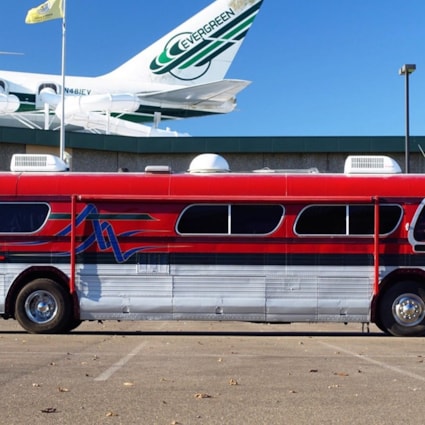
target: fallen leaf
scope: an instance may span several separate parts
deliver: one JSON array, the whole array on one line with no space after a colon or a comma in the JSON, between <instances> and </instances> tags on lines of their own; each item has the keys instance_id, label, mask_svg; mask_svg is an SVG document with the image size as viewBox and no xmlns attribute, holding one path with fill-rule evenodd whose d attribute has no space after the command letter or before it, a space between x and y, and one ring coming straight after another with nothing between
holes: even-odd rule
<instances>
[{"instance_id":1,"label":"fallen leaf","mask_svg":"<svg viewBox=\"0 0 425 425\"><path fill-rule=\"evenodd\" d=\"M198 393L194 395L195 398L200 399L212 398L212 396L206 393Z\"/></svg>"},{"instance_id":2,"label":"fallen leaf","mask_svg":"<svg viewBox=\"0 0 425 425\"><path fill-rule=\"evenodd\" d=\"M52 407L47 407L49 408L42 409L41 412L44 413L56 413L57 411L57 409Z\"/></svg>"},{"instance_id":3,"label":"fallen leaf","mask_svg":"<svg viewBox=\"0 0 425 425\"><path fill-rule=\"evenodd\" d=\"M336 376L345 377L349 376L349 374L344 372L335 372L334 375Z\"/></svg>"}]
</instances>

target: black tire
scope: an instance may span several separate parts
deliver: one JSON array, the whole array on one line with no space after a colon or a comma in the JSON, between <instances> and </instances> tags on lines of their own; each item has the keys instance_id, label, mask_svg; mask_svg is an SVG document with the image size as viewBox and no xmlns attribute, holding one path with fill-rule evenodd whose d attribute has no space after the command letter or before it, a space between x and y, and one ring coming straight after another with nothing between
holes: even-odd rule
<instances>
[{"instance_id":1,"label":"black tire","mask_svg":"<svg viewBox=\"0 0 425 425\"><path fill-rule=\"evenodd\" d=\"M78 319L76 319L72 317L64 327L61 332L64 333L70 332L71 331L77 328L82 322L82 320Z\"/></svg>"},{"instance_id":2,"label":"black tire","mask_svg":"<svg viewBox=\"0 0 425 425\"><path fill-rule=\"evenodd\" d=\"M416 281L402 281L389 288L386 292L382 294L382 298L379 303L378 312L379 317L378 319L379 327L385 332L394 336L421 336L425 335L425 286Z\"/></svg>"},{"instance_id":3,"label":"black tire","mask_svg":"<svg viewBox=\"0 0 425 425\"><path fill-rule=\"evenodd\" d=\"M72 303L71 298L65 287L52 280L40 278L35 280L24 286L16 298L15 311L15 317L21 326L30 333L60 333L67 330L71 321Z\"/></svg>"}]
</instances>

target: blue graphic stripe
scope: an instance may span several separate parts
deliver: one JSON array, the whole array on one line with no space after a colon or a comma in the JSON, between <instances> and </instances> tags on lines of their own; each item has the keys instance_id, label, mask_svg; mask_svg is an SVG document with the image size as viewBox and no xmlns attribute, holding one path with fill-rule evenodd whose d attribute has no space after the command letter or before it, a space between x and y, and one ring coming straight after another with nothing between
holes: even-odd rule
<instances>
[{"instance_id":1,"label":"blue graphic stripe","mask_svg":"<svg viewBox=\"0 0 425 425\"><path fill-rule=\"evenodd\" d=\"M84 239L84 241L77 245L75 252L78 255L82 254L95 244L100 251L112 250L116 263L124 263L137 252L147 249L144 246L136 247L124 252L122 250L117 236L112 225L107 221L102 221L96 218L103 215L99 214L95 205L87 205L80 214L77 215L76 220L76 228L86 221L91 221L93 228L93 233ZM71 232L71 224L66 227L61 231L55 236L62 237L69 236ZM130 237L143 232L143 230L132 230L124 233L121 237ZM69 252L57 254L60 256L69 256ZM146 215L149 219L153 220L152 216ZM111 217L115 217L117 215L111 215Z\"/></svg>"}]
</instances>

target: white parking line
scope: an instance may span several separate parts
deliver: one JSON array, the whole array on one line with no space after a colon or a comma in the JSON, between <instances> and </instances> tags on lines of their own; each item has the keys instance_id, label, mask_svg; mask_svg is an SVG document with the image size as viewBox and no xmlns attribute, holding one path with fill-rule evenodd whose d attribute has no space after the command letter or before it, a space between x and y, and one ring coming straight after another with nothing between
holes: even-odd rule
<instances>
[{"instance_id":1,"label":"white parking line","mask_svg":"<svg viewBox=\"0 0 425 425\"><path fill-rule=\"evenodd\" d=\"M405 376L421 381L425 382L425 377L411 372L407 371L372 358L368 356L359 354L340 347L338 346L321 341L318 341L318 343L324 346L331 348L335 350L352 356L370 363L392 371Z\"/></svg>"},{"instance_id":2,"label":"white parking line","mask_svg":"<svg viewBox=\"0 0 425 425\"><path fill-rule=\"evenodd\" d=\"M123 367L145 347L147 343L148 342L144 341L135 348L129 353L109 368L94 379L94 381L105 381L109 379L112 375Z\"/></svg>"},{"instance_id":3,"label":"white parking line","mask_svg":"<svg viewBox=\"0 0 425 425\"><path fill-rule=\"evenodd\" d=\"M105 381L109 379L112 375L123 367L145 347L148 341L143 341L129 353L109 368L94 379L94 381ZM162 330L166 326L166 322L162 322L158 328L158 330Z\"/></svg>"}]
</instances>

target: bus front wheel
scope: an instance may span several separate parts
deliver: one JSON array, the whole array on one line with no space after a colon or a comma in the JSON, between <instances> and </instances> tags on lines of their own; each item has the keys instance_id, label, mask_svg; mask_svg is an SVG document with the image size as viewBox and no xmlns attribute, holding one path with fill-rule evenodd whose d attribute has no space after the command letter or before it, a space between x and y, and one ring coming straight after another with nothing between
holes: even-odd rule
<instances>
[{"instance_id":1,"label":"bus front wheel","mask_svg":"<svg viewBox=\"0 0 425 425\"><path fill-rule=\"evenodd\" d=\"M16 298L15 311L15 316L20 325L26 330L31 333L59 333L64 330L71 319L71 315L72 307L69 295L64 287L53 280L47 279L36 279L23 287Z\"/></svg>"},{"instance_id":2,"label":"bus front wheel","mask_svg":"<svg viewBox=\"0 0 425 425\"><path fill-rule=\"evenodd\" d=\"M387 290L384 294L379 306L379 317L382 328L385 332L395 336L421 336L425 335L425 287L419 283L414 281L404 281L398 283Z\"/></svg>"}]
</instances>

